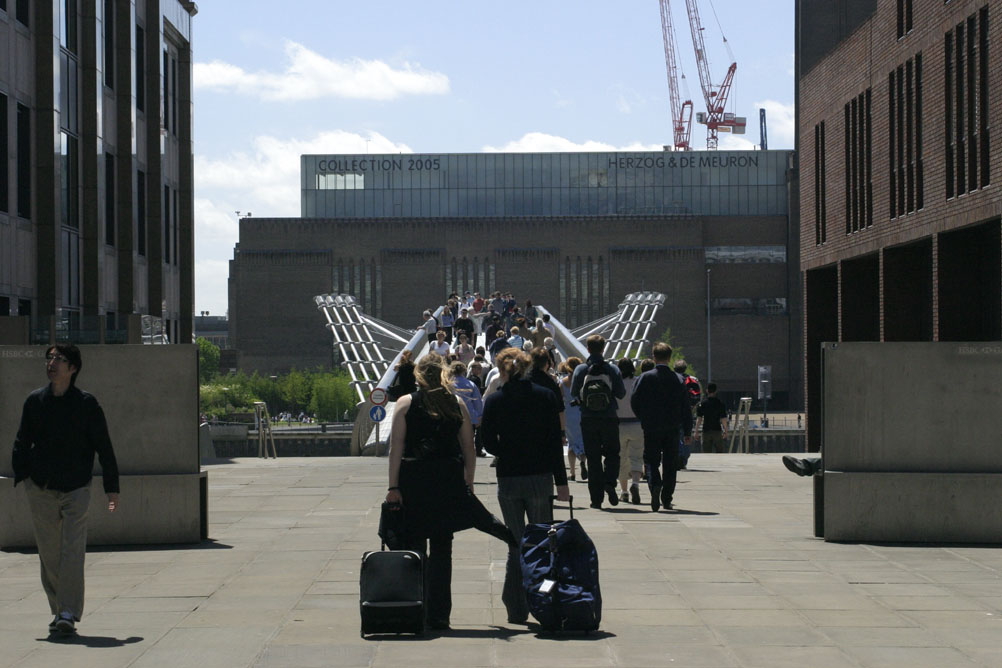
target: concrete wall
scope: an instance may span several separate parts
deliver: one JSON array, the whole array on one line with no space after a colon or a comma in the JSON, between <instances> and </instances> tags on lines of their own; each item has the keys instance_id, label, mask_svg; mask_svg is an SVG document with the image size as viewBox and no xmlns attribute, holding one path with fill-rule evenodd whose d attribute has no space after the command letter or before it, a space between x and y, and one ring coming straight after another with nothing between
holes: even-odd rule
<instances>
[{"instance_id":1,"label":"concrete wall","mask_svg":"<svg viewBox=\"0 0 1002 668\"><path fill-rule=\"evenodd\" d=\"M997 542L1002 528L1002 513L993 511L1002 492L1002 350L1002 343L971 343L919 342L897 343L855 342L825 344L823 354L823 446L825 469L825 539L836 540Z\"/></svg>"},{"instance_id":2,"label":"concrete wall","mask_svg":"<svg viewBox=\"0 0 1002 668\"><path fill-rule=\"evenodd\" d=\"M194 542L200 540L199 474L197 348L193 345L148 346L138 345L81 345L83 366L77 379L77 386L97 396L105 413L121 476L122 500L120 513L95 512L90 516L90 542L121 543ZM24 492L12 488L11 452L26 395L47 382L44 372L45 346L0 346L0 507L6 515L0 523L0 546L23 545L28 518L20 510ZM99 480L95 481L95 496L104 499ZM95 476L101 470L95 459Z\"/></svg>"}]
</instances>

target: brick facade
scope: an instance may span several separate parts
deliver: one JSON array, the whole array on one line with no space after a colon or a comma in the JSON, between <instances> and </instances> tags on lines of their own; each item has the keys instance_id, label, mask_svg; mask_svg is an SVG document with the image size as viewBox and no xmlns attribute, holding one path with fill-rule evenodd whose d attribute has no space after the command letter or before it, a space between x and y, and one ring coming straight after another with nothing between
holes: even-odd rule
<instances>
[{"instance_id":1,"label":"brick facade","mask_svg":"<svg viewBox=\"0 0 1002 668\"><path fill-rule=\"evenodd\" d=\"M890 0L867 2L797 0L797 122L800 181L801 229L800 254L807 309L804 323L806 392L819 392L820 352L814 347L833 333L830 318L820 311L835 312L837 340L995 340L1002 336L1002 270L998 250L1002 212L1002 147L998 146L1002 117L1002 6L989 0L901 3ZM871 194L872 224L854 225L860 187ZM817 402L808 395L808 448L818 448ZM951 196L950 187L971 164L978 179L972 190ZM812 288L831 298L830 271L836 270L836 303L826 308L809 292ZM899 20L900 7L913 6L910 27ZM820 124L825 126L823 151L816 144ZM817 43L831 44L826 54L817 54ZM961 117L961 135L948 120ZM824 211L824 234L820 236L818 213ZM971 161L956 159L958 149Z\"/></svg>"}]
</instances>

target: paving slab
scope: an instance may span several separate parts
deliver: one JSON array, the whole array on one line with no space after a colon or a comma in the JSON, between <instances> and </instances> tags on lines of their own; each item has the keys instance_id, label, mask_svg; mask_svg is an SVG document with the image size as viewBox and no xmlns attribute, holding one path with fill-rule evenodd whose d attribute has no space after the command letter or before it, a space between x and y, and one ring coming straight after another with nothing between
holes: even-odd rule
<instances>
[{"instance_id":1,"label":"paving slab","mask_svg":"<svg viewBox=\"0 0 1002 668\"><path fill-rule=\"evenodd\" d=\"M547 636L531 627L508 625L501 597L507 548L475 530L458 534L454 546L452 631L422 635L359 637L358 582L361 553L379 547L375 531L385 487L385 458L241 459L209 466L210 541L194 546L102 547L87 555L88 604L77 638L48 638L48 610L38 579L37 555L29 552L0 552L0 668L11 666L259 668L310 668L324 666L659 666L717 668L977 666L996 668L1002 664L1002 553L995 546L830 544L813 537L811 482L788 473L777 455L696 455L680 476L675 510L652 513L647 505L590 510L586 485L572 482L577 516L598 546L605 606L601 631L590 635ZM479 461L476 492L498 514L494 471Z\"/></svg>"}]
</instances>

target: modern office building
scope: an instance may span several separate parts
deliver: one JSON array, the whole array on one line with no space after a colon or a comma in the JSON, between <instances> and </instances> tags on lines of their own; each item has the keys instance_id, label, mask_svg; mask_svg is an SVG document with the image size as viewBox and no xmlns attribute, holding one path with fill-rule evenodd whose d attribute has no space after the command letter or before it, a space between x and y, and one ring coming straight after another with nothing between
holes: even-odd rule
<instances>
[{"instance_id":1,"label":"modern office building","mask_svg":"<svg viewBox=\"0 0 1002 668\"><path fill-rule=\"evenodd\" d=\"M1002 153L996 145L1002 121L1002 40L1002 5L986 0L919 1L915 0L797 0L796 51L798 154L800 158L801 241L800 260L804 275L806 381L809 449L820 446L820 344L825 341L995 341L1002 339L1002 242L1000 238Z\"/></svg>"},{"instance_id":2,"label":"modern office building","mask_svg":"<svg viewBox=\"0 0 1002 668\"><path fill-rule=\"evenodd\" d=\"M626 294L643 289L664 292L668 298L654 329L658 335L670 326L673 341L705 379L708 368L725 393L746 393L755 390L757 365L772 365L775 407L801 399L799 291L792 151L730 152L515 153L380 155L306 155L302 157L302 219L243 218L230 270L230 345L240 352L240 368L272 373L294 367L331 365L331 339L311 298L316 294L344 292L358 297L367 313L402 327L418 327L423 309L438 306L449 292L506 290L550 309L564 323L574 328L614 311Z\"/></svg>"},{"instance_id":3,"label":"modern office building","mask_svg":"<svg viewBox=\"0 0 1002 668\"><path fill-rule=\"evenodd\" d=\"M191 30L197 7L189 0L0 0L0 316L28 316L27 328L31 341L48 341L51 336L82 342L121 340L125 329L136 329L141 315L157 317L171 341L192 341L193 257Z\"/></svg>"}]
</instances>

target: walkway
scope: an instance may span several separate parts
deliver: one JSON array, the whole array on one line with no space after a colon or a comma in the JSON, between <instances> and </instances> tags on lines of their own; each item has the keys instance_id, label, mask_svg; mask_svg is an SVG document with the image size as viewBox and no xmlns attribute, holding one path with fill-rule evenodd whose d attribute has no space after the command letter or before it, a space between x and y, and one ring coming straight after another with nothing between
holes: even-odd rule
<instances>
[{"instance_id":1,"label":"walkway","mask_svg":"<svg viewBox=\"0 0 1002 668\"><path fill-rule=\"evenodd\" d=\"M502 543L473 531L458 535L455 550L453 633L439 637L360 640L358 632L358 569L361 552L378 546L375 531L385 480L385 458L242 460L210 467L211 544L171 549L103 549L88 555L88 609L76 641L46 641L48 617L35 554L0 553L0 666L96 668L197 668L369 666L620 666L781 667L905 666L909 668L1002 665L1002 550L989 547L846 545L824 543L811 536L811 484L784 470L777 455L693 455L676 493L678 512L651 514L648 508L621 504L613 511L578 510L578 516L598 545L605 605L602 632L586 638L541 638L522 627L507 626L500 598L504 553ZM477 472L479 494L495 510L493 471L483 464ZM572 483L578 506L588 504L584 483Z\"/></svg>"}]
</instances>

